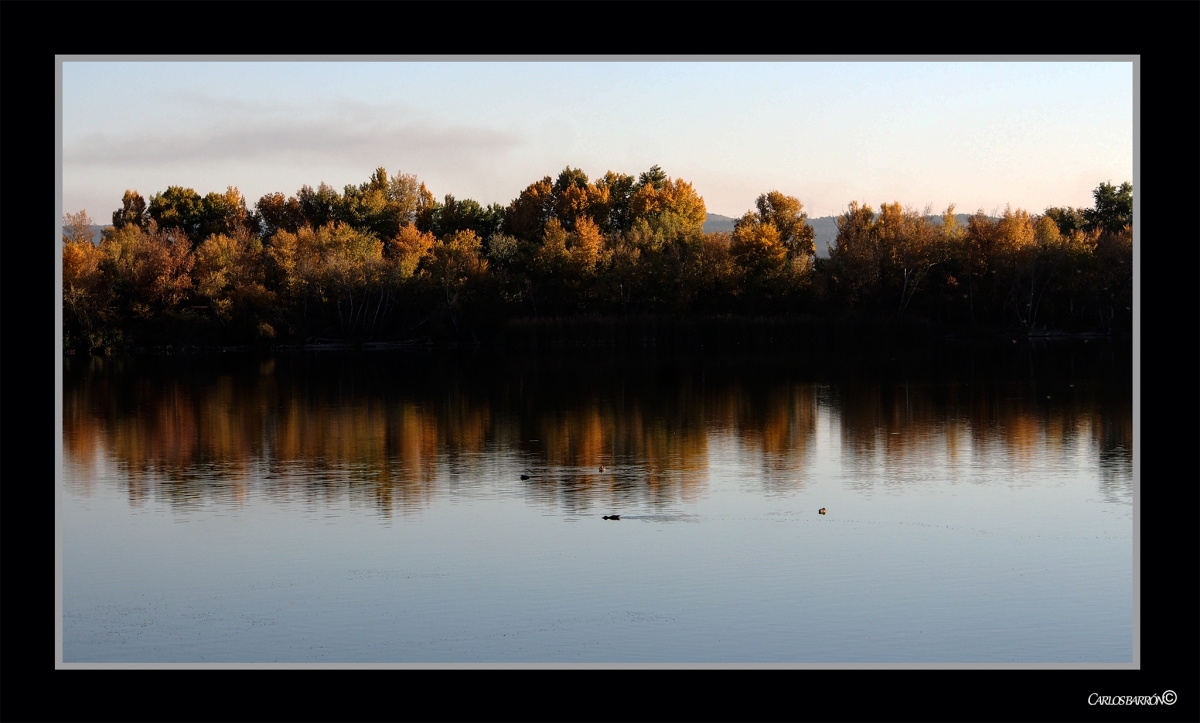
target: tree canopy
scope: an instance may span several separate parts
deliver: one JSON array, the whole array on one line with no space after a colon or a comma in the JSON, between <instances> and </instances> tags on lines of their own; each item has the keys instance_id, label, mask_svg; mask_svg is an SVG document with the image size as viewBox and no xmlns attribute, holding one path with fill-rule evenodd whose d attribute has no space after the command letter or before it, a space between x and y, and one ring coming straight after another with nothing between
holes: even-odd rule
<instances>
[{"instance_id":1,"label":"tree canopy","mask_svg":"<svg viewBox=\"0 0 1200 723\"><path fill-rule=\"evenodd\" d=\"M1109 331L1128 327L1132 318L1132 185L1098 184L1092 208L1049 207L1040 214L1011 208L995 219L980 211L959 226L953 205L940 214L887 201L875 207L852 201L837 220L838 233L828 259L815 258L813 230L800 200L774 189L762 193L728 233L705 233L706 204L692 184L655 166L634 175L610 171L595 179L570 166L527 185L508 205L482 203L448 193L439 201L415 175L377 169L365 182L338 190L324 183L263 195L251 210L236 187L203 195L192 189L174 185L146 199L127 189L99 246L92 244L86 211L63 217L64 333L71 347L101 348L187 337L202 343L328 339L477 339L510 318L643 313L813 315L833 320L857 313L897 319L917 317L937 325L1031 332L1049 327Z\"/></svg>"}]
</instances>

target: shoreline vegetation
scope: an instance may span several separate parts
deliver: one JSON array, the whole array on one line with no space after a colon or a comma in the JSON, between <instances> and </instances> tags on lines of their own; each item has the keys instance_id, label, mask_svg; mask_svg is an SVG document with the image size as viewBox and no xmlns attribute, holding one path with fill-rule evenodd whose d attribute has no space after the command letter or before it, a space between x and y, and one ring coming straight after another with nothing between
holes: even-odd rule
<instances>
[{"instance_id":1,"label":"shoreline vegetation","mask_svg":"<svg viewBox=\"0 0 1200 723\"><path fill-rule=\"evenodd\" d=\"M813 229L799 200L774 191L764 193L730 231L704 233L705 203L688 181L670 178L657 166L637 176L609 172L592 182L577 168L531 183L508 207L445 196L440 203L415 176L378 169L367 182L342 189L304 186L293 196L266 194L250 209L236 187L202 197L192 189L173 186L147 200L130 189L96 246L86 210L63 217L63 348L69 353L249 349L390 348L421 346L766 348L891 343L919 344L948 339L1128 338L1132 330L1132 185L1099 184L1093 209L1047 208L1041 215L1009 208L995 218L978 211L962 225L952 204L942 215L886 202L877 210L855 201L837 218L838 234L827 259L815 256Z\"/></svg>"}]
</instances>

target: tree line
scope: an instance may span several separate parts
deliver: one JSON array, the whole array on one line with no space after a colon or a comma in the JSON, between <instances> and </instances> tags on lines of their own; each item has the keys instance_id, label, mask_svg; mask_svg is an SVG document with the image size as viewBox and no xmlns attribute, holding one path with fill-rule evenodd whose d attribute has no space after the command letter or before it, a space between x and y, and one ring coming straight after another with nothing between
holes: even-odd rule
<instances>
[{"instance_id":1,"label":"tree line","mask_svg":"<svg viewBox=\"0 0 1200 723\"><path fill-rule=\"evenodd\" d=\"M1051 207L1039 215L1009 208L996 218L980 211L959 225L953 205L940 215L890 202L874 208L854 201L838 219L838 234L828 259L818 258L802 203L777 191L764 192L729 232L705 233L706 206L692 185L655 167L636 176L610 172L594 180L572 167L528 185L508 206L434 196L415 175L378 170L360 185L303 187L294 195L266 194L250 208L236 187L202 196L192 189L172 186L148 199L128 190L96 246L86 211L63 217L63 335L68 348L89 350L148 344L275 343L321 340L482 341L513 318L657 315L811 316L834 323L853 316L926 323L945 328L1034 332L1042 330L1121 332L1131 328L1132 252L1132 185L1099 184L1092 208Z\"/></svg>"}]
</instances>

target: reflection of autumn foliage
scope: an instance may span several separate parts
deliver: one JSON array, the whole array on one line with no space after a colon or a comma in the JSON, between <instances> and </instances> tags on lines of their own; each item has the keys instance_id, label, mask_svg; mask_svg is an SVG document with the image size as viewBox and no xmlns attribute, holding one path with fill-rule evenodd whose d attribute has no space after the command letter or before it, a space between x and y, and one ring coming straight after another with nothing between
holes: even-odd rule
<instances>
[{"instance_id":1,"label":"reflection of autumn foliage","mask_svg":"<svg viewBox=\"0 0 1200 723\"><path fill-rule=\"evenodd\" d=\"M520 473L529 473L526 494L572 509L584 509L602 500L657 504L693 499L707 487L713 435L730 438L760 466L752 474L775 488L801 485L814 454L822 406L838 420L846 464L867 469L921 468L914 460L950 466L970 455L1003 455L1017 470L1038 458L1096 446L1110 495L1125 495L1132 447L1132 418L1129 391L1085 363L1077 376L1065 375L1049 362L1030 363L1032 379L1005 379L1025 366L1017 354L1006 368L948 373L939 384L905 370L817 385L787 364L757 368L749 362L731 366L675 360L460 358L380 354L363 357L282 356L263 360L241 357L184 361L67 360L64 402L64 446L78 489L85 491L99 473L98 459L115 463L132 501L158 497L181 505L209 499L237 502L252 490L274 499L360 499L384 512L422 505L448 490L485 484L516 485Z\"/></svg>"},{"instance_id":2,"label":"reflection of autumn foliage","mask_svg":"<svg viewBox=\"0 0 1200 723\"><path fill-rule=\"evenodd\" d=\"M803 471L814 444L817 415L817 403L814 384L787 384L756 394L739 394L734 397L735 414L727 423L737 430L742 446L762 451L767 479L773 482L795 481L795 475Z\"/></svg>"},{"instance_id":3,"label":"reflection of autumn foliage","mask_svg":"<svg viewBox=\"0 0 1200 723\"><path fill-rule=\"evenodd\" d=\"M926 379L881 381L877 378L839 386L832 403L841 421L842 446L851 466L864 471L881 467L885 470L920 469L913 461L927 459L950 465L990 458L1004 459L1014 471L1023 471L1048 458L1061 458L1093 446L1101 455L1102 478L1107 474L1105 467L1125 468L1132 457L1132 411L1129 379L1122 382L1106 377L1089 378L1089 374L1055 376L1053 369L1040 368L1029 378L1018 381L984 377L973 382L958 379L945 383L931 383ZM1114 474L1109 478L1127 487L1131 478ZM900 476L890 476L889 482L904 483Z\"/></svg>"}]
</instances>

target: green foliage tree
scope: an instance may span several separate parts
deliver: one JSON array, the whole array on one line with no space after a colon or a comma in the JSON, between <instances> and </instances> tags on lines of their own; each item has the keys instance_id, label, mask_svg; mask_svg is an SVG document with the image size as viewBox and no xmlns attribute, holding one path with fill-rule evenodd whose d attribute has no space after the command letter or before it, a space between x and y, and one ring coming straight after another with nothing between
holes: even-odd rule
<instances>
[{"instance_id":1,"label":"green foliage tree","mask_svg":"<svg viewBox=\"0 0 1200 723\"><path fill-rule=\"evenodd\" d=\"M122 208L112 213L112 226L119 229L127 224L133 224L145 228L150 219L145 200L136 190L126 190L122 200Z\"/></svg>"},{"instance_id":2,"label":"green foliage tree","mask_svg":"<svg viewBox=\"0 0 1200 723\"><path fill-rule=\"evenodd\" d=\"M1093 208L1083 212L1085 223L1085 230L1093 230L1117 234L1132 223L1133 213L1132 183L1126 182L1119 187L1115 187L1110 183L1101 183L1093 192L1095 204Z\"/></svg>"},{"instance_id":3,"label":"green foliage tree","mask_svg":"<svg viewBox=\"0 0 1200 723\"><path fill-rule=\"evenodd\" d=\"M665 172L656 164L647 171L639 175L638 182L639 187L649 187L655 190L662 190L667 180Z\"/></svg>"},{"instance_id":4,"label":"green foliage tree","mask_svg":"<svg viewBox=\"0 0 1200 723\"><path fill-rule=\"evenodd\" d=\"M637 187L637 179L630 175L615 173L609 170L605 175L597 180L594 185L596 202L593 216L604 233L613 234L628 231L631 227L633 219L631 207L631 199Z\"/></svg>"},{"instance_id":5,"label":"green foliage tree","mask_svg":"<svg viewBox=\"0 0 1200 723\"><path fill-rule=\"evenodd\" d=\"M1068 236L1073 233L1083 231L1087 222L1082 210L1071 207L1048 207L1043 214L1055 222L1061 236Z\"/></svg>"},{"instance_id":6,"label":"green foliage tree","mask_svg":"<svg viewBox=\"0 0 1200 723\"><path fill-rule=\"evenodd\" d=\"M320 228L340 220L341 197L335 189L323 182L314 190L311 186L305 185L299 190L296 197L305 223L314 228Z\"/></svg>"},{"instance_id":7,"label":"green foliage tree","mask_svg":"<svg viewBox=\"0 0 1200 723\"><path fill-rule=\"evenodd\" d=\"M208 218L203 198L194 189L178 186L170 186L163 192L151 197L148 208L148 214L160 229L177 229L193 242L200 239ZM212 207L210 202L209 211Z\"/></svg>"},{"instance_id":8,"label":"green foliage tree","mask_svg":"<svg viewBox=\"0 0 1200 723\"><path fill-rule=\"evenodd\" d=\"M423 220L422 229L430 232L439 238L450 236L460 231L471 230L479 238L485 241L501 231L505 216L505 208L497 204L493 204L485 208L472 199L458 200L451 194L446 194L443 203L433 205Z\"/></svg>"},{"instance_id":9,"label":"green foliage tree","mask_svg":"<svg viewBox=\"0 0 1200 723\"><path fill-rule=\"evenodd\" d=\"M244 197L236 187L231 186L223 193L209 193L201 200L201 217L199 227L195 235L189 234L195 244L215 234L235 234L243 228L253 233L258 231L258 218L248 211Z\"/></svg>"}]
</instances>

